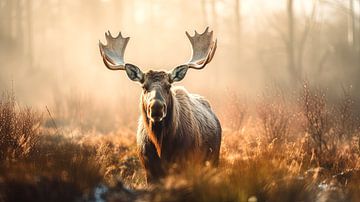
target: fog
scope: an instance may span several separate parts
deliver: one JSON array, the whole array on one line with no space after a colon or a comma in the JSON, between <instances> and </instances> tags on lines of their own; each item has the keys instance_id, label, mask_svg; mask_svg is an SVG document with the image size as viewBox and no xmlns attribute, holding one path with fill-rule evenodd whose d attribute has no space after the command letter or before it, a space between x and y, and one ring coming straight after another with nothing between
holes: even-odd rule
<instances>
[{"instance_id":1,"label":"fog","mask_svg":"<svg viewBox=\"0 0 360 202\"><path fill-rule=\"evenodd\" d=\"M343 88L350 88L355 97L359 99L360 85L360 2L356 0L278 0L274 1L260 0L204 0L198 1L182 0L167 1L153 0L19 0L0 0L0 91L13 89L19 101L28 105L40 107L49 106L57 107L67 100L84 100L76 104L82 105L86 102L103 106L116 106L123 112L137 108L137 102L141 89L138 84L129 80L125 72L107 70L102 62L98 46L99 40L105 42L104 33L109 30L115 35L120 31L126 36L131 37L125 53L125 61L139 66L143 71L164 69L169 70L189 60L191 53L191 46L185 34L186 30L193 34L194 30L201 32L208 26L213 30L219 44L212 62L203 70L190 70L183 81L176 85L184 85L191 92L203 94L217 104L230 92L235 92L250 98L255 97L270 85L274 84L289 91L296 91L304 80L324 88L329 92L329 96L341 94Z\"/></svg>"}]
</instances>

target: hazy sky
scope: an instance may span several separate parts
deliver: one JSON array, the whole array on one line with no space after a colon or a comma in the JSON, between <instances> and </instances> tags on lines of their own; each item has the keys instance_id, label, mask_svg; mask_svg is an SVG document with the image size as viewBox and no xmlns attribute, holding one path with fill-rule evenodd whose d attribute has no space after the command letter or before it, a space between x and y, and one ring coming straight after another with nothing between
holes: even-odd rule
<instances>
[{"instance_id":1,"label":"hazy sky","mask_svg":"<svg viewBox=\"0 0 360 202\"><path fill-rule=\"evenodd\" d=\"M200 32L207 26L213 29L218 40L218 48L212 61L206 68L200 71L189 71L185 79L178 85L184 85L192 92L210 95L215 92L221 93L228 89L254 95L258 94L267 82L273 80L281 84L286 76L286 47L282 34L287 33L286 0L240 0L240 23L235 22L235 0L227 0L215 1L215 12L212 7L212 0L197 1L187 0L162 1L158 0L124 0L120 1L110 0L92 0L90 4L85 1L63 0L44 1L34 0L31 8L33 12L32 20L33 70L27 70L27 61L17 57L19 51L10 52L6 49L0 51L7 59L1 68L1 89L10 87L13 80L17 94L21 99L33 103L50 103L54 97L73 91L92 96L100 102L111 101L115 103L121 98L137 99L141 90L138 84L131 82L126 76L125 72L115 72L107 70L102 63L98 48L98 40L105 41L104 33L108 30L115 34L121 30L125 36L131 36L125 55L125 61L138 65L144 72L150 69L170 69L187 61L191 53L190 44L184 32L196 30ZM334 26L324 20L320 29L314 29L316 34L309 38L305 52L304 68L314 69L309 65L317 64L329 47L334 49L334 45L346 42L345 23L335 24L334 37L326 32L326 28ZM298 16L297 28L299 37L304 28L304 16L308 15L315 0L294 0L294 9ZM350 67L345 73L336 70L345 64L330 62L325 65L334 65L333 69L329 68L320 77L332 85L334 80L343 80L349 75L354 75ZM334 11L327 8L326 0L321 0L318 15L328 15L341 20L346 14L328 14ZM2 32L11 36L6 42L15 44L18 35L17 26ZM21 25L26 25L27 18L23 17ZM24 31L24 42L29 37ZM11 19L17 19L12 13ZM27 48L27 44L19 49ZM205 7L200 3L205 1ZM27 16L25 11L21 16ZM307 53L313 49L317 51ZM342 49L335 53L341 53Z\"/></svg>"}]
</instances>

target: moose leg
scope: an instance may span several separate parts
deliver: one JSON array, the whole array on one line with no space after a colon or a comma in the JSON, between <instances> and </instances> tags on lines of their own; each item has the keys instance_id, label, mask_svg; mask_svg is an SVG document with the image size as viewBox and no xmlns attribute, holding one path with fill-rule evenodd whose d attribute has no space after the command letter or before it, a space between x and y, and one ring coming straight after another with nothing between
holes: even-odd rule
<instances>
[{"instance_id":1,"label":"moose leg","mask_svg":"<svg viewBox=\"0 0 360 202\"><path fill-rule=\"evenodd\" d=\"M141 149L140 147L139 154L140 160L146 172L146 179L148 184L157 183L160 178L164 176L164 172L162 167L161 160L157 154L155 147L152 143L148 142Z\"/></svg>"},{"instance_id":2,"label":"moose leg","mask_svg":"<svg viewBox=\"0 0 360 202\"><path fill-rule=\"evenodd\" d=\"M214 114L217 123L217 127L218 131L214 134L214 139L212 147L213 148L212 155L212 159L213 165L214 167L218 167L219 162L220 150L222 135L222 130L221 125L219 121L215 115Z\"/></svg>"},{"instance_id":3,"label":"moose leg","mask_svg":"<svg viewBox=\"0 0 360 202\"><path fill-rule=\"evenodd\" d=\"M207 144L205 148L206 157L205 161L209 161L213 167L218 167L219 163L220 150L221 142L221 133L222 133L220 124L218 121L218 131L214 131L216 132L211 136L212 138L211 140L207 142Z\"/></svg>"}]
</instances>

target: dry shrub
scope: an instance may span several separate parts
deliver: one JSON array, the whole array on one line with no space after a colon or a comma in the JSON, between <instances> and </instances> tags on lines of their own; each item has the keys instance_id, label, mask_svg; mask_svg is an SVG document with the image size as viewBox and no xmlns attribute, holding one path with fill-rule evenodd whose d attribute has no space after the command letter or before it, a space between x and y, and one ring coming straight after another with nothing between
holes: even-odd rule
<instances>
[{"instance_id":1,"label":"dry shrub","mask_svg":"<svg viewBox=\"0 0 360 202\"><path fill-rule=\"evenodd\" d=\"M339 103L334 107L335 109L336 116L334 117L336 122L335 131L340 140L350 140L358 130L359 118L354 114L355 108L354 103L355 105L355 102L352 96L351 91L351 87L347 89L343 87L342 90L343 94L341 99Z\"/></svg>"},{"instance_id":2,"label":"dry shrub","mask_svg":"<svg viewBox=\"0 0 360 202\"><path fill-rule=\"evenodd\" d=\"M307 83L304 83L302 93L300 97L300 102L302 106L304 116L306 121L304 126L306 133L310 135L312 141L308 153L313 153L315 159L320 166L324 166L324 162L325 152L331 150L330 146L331 137L329 132L332 126L330 110L327 106L326 95L324 91L319 88L315 88L311 89Z\"/></svg>"},{"instance_id":3,"label":"dry shrub","mask_svg":"<svg viewBox=\"0 0 360 202\"><path fill-rule=\"evenodd\" d=\"M267 143L272 143L276 144L283 143L288 137L290 129L291 117L292 119L291 113L288 108L286 99L283 93L280 89L274 89L270 95L269 92L263 94L263 96L258 104L257 109L257 114L263 129L265 139Z\"/></svg>"},{"instance_id":4,"label":"dry shrub","mask_svg":"<svg viewBox=\"0 0 360 202\"><path fill-rule=\"evenodd\" d=\"M248 112L246 101L239 94L234 91L229 90L227 94L227 98L225 103L224 112L225 120L223 123L226 127L230 127L233 131L239 131L242 127L246 118L247 110Z\"/></svg>"},{"instance_id":5,"label":"dry shrub","mask_svg":"<svg viewBox=\"0 0 360 202\"><path fill-rule=\"evenodd\" d=\"M320 166L328 170L333 173L338 173L345 169L353 169L358 167L357 163L352 160L360 157L354 148L358 148L354 142L356 139L357 130L359 126L358 119L353 113L353 100L349 92L344 90L343 97L341 98L339 103L331 103L327 101L325 91L320 88L309 87L308 83L304 83L303 90L299 99L302 107L302 113L305 120L304 129L306 134L303 139L304 141L303 147L305 153L310 156L309 164L314 166Z\"/></svg>"},{"instance_id":6,"label":"dry shrub","mask_svg":"<svg viewBox=\"0 0 360 202\"><path fill-rule=\"evenodd\" d=\"M78 200L84 197L91 195L93 187L102 182L101 165L97 162L96 153L96 148L90 146L74 143L60 135L52 134L41 135L36 146L36 154L25 156L22 160L1 165L0 168L1 172L0 177L1 178L0 187L4 187L0 192L0 196L4 197L6 201L71 201Z\"/></svg>"},{"instance_id":7,"label":"dry shrub","mask_svg":"<svg viewBox=\"0 0 360 202\"><path fill-rule=\"evenodd\" d=\"M78 144L53 131L47 130L41 127L41 116L36 112L28 108L24 108L18 105L13 92L7 92L3 94L0 103L0 197L1 201L73 201L85 196L93 190L91 189L102 181L102 177L96 154L96 147Z\"/></svg>"},{"instance_id":8,"label":"dry shrub","mask_svg":"<svg viewBox=\"0 0 360 202\"><path fill-rule=\"evenodd\" d=\"M137 150L135 136L136 136L132 130L124 128L122 128L117 131L106 135L97 133L92 133L82 134L82 136L72 142L76 142L77 144L90 146L96 148L96 163L100 165L100 169L104 183L111 184L116 184L119 180L124 183L128 186L132 188L137 188L143 186L145 182L145 174L142 169L139 161L137 155Z\"/></svg>"},{"instance_id":9,"label":"dry shrub","mask_svg":"<svg viewBox=\"0 0 360 202\"><path fill-rule=\"evenodd\" d=\"M30 154L31 153L35 152L35 146L38 141L39 133L39 129L41 120L41 116L32 110L28 107L23 108L18 106L16 102L15 97L13 92L6 92L2 94L2 98L0 101L0 162L21 159Z\"/></svg>"}]
</instances>

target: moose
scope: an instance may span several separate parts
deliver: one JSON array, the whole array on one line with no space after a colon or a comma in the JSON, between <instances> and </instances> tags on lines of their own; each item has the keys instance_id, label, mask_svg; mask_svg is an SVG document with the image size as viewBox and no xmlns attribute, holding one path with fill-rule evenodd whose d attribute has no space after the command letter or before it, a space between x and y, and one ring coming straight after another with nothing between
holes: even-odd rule
<instances>
[{"instance_id":1,"label":"moose","mask_svg":"<svg viewBox=\"0 0 360 202\"><path fill-rule=\"evenodd\" d=\"M204 97L194 94L190 94L184 87L178 86L173 86L173 83L181 81L185 76L189 69L203 69L213 58L217 45L217 40L213 38L213 32L207 28L201 35L195 31L195 36L190 36L189 32L185 32L191 43L192 49L192 57L189 62L178 66L169 71L160 71L150 70L144 74L137 66L124 62L124 52L130 38L122 36L120 31L117 37L113 37L109 30L105 35L107 43L106 46L99 41L99 46L102 59L106 67L111 70L125 70L130 79L139 83L143 88L140 100L140 109L141 113L138 124L137 135L137 142L138 154L142 165L146 172L146 179L148 183L154 183L166 175L168 171L173 165L184 166L190 162L203 163L209 162L212 166L216 167L219 162L222 129L219 120L211 108L209 103Z\"/></svg>"}]
</instances>

